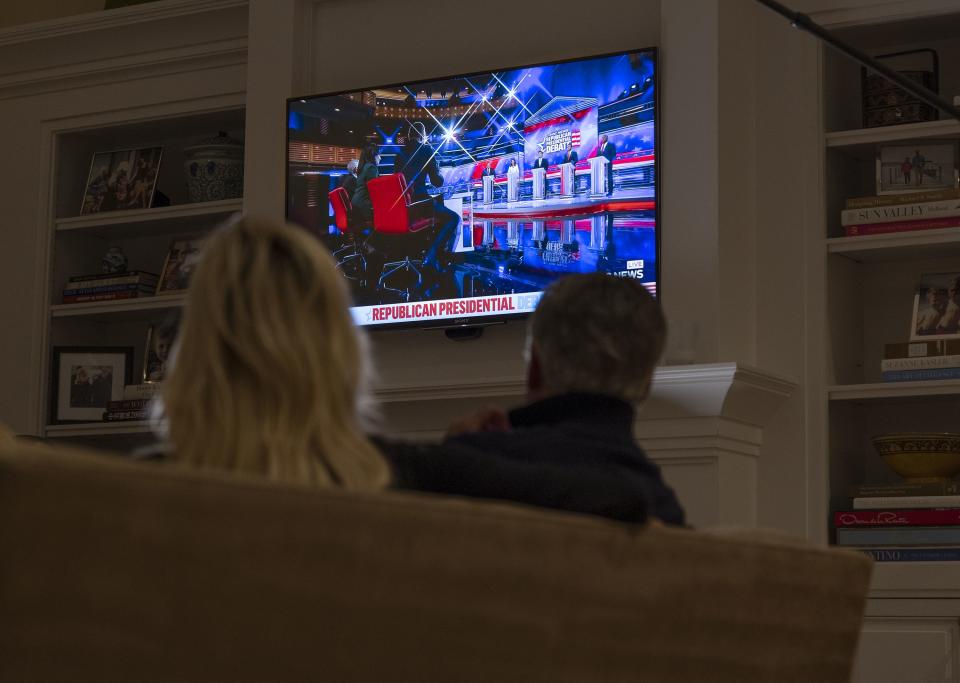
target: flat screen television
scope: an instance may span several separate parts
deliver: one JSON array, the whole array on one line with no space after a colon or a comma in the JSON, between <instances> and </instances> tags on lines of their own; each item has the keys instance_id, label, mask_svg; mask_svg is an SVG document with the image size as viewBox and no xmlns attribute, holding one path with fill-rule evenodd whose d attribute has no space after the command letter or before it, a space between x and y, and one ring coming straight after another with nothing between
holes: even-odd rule
<instances>
[{"instance_id":1,"label":"flat screen television","mask_svg":"<svg viewBox=\"0 0 960 683\"><path fill-rule=\"evenodd\" d=\"M288 100L287 219L315 233L329 247L352 291L356 323L379 327L414 325L448 327L495 322L532 313L546 285L564 273L601 272L637 278L656 295L659 264L657 193L657 50L642 50L295 98Z\"/></svg>"}]
</instances>

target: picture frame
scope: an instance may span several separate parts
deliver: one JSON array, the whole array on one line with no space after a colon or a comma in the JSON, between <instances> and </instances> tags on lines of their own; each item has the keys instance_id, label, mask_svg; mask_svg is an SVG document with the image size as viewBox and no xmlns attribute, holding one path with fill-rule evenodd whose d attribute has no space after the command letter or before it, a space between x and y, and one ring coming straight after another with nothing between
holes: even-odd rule
<instances>
[{"instance_id":1,"label":"picture frame","mask_svg":"<svg viewBox=\"0 0 960 683\"><path fill-rule=\"evenodd\" d=\"M878 195L907 193L956 188L960 185L960 176L958 176L958 156L957 143L953 141L923 141L910 144L900 144L882 145L878 147L876 162L876 189ZM922 170L917 172L918 165Z\"/></svg>"},{"instance_id":2,"label":"picture frame","mask_svg":"<svg viewBox=\"0 0 960 683\"><path fill-rule=\"evenodd\" d=\"M178 331L179 321L179 315L176 314L161 324L148 326L141 377L141 382L147 384L159 382L165 379L171 350Z\"/></svg>"},{"instance_id":3,"label":"picture frame","mask_svg":"<svg viewBox=\"0 0 960 683\"><path fill-rule=\"evenodd\" d=\"M134 351L132 347L58 346L53 348L52 356L50 422L56 424L102 421L108 402L123 399L124 385L131 383Z\"/></svg>"},{"instance_id":4,"label":"picture frame","mask_svg":"<svg viewBox=\"0 0 960 683\"><path fill-rule=\"evenodd\" d=\"M915 293L911 329L911 341L960 339L960 272L922 274Z\"/></svg>"},{"instance_id":5,"label":"picture frame","mask_svg":"<svg viewBox=\"0 0 960 683\"><path fill-rule=\"evenodd\" d=\"M188 287L190 279L198 261L202 244L202 240L175 240L171 245L163 266L155 294L162 295L183 294Z\"/></svg>"},{"instance_id":6,"label":"picture frame","mask_svg":"<svg viewBox=\"0 0 960 683\"><path fill-rule=\"evenodd\" d=\"M83 192L80 215L119 210L144 209L153 207L155 188L162 156L162 147L141 148L113 150L94 153Z\"/></svg>"}]
</instances>

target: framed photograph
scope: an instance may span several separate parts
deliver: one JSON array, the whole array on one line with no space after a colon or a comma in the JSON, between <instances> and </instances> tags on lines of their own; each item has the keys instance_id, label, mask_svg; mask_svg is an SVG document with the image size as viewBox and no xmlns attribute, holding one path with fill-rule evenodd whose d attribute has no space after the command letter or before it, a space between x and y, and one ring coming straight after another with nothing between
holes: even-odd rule
<instances>
[{"instance_id":1,"label":"framed photograph","mask_svg":"<svg viewBox=\"0 0 960 683\"><path fill-rule=\"evenodd\" d=\"M133 351L132 347L54 347L52 360L51 423L102 421L109 400L123 400L124 386L130 383L132 377Z\"/></svg>"},{"instance_id":2,"label":"framed photograph","mask_svg":"<svg viewBox=\"0 0 960 683\"><path fill-rule=\"evenodd\" d=\"M958 187L957 142L919 142L909 145L903 144L879 146L876 164L877 195L917 192L954 188Z\"/></svg>"},{"instance_id":3,"label":"framed photograph","mask_svg":"<svg viewBox=\"0 0 960 683\"><path fill-rule=\"evenodd\" d=\"M108 211L151 208L159 169L162 151L161 147L118 150L94 153L85 187L81 210L81 215Z\"/></svg>"},{"instance_id":4,"label":"framed photograph","mask_svg":"<svg viewBox=\"0 0 960 683\"><path fill-rule=\"evenodd\" d=\"M179 322L179 316L175 316L162 324L148 327L141 381L145 383L161 382L165 377L171 350L177 333Z\"/></svg>"},{"instance_id":5,"label":"framed photograph","mask_svg":"<svg viewBox=\"0 0 960 683\"><path fill-rule=\"evenodd\" d=\"M172 244L165 261L156 290L156 295L171 294L181 294L188 288L190 278L198 260L202 243L200 240L178 240Z\"/></svg>"},{"instance_id":6,"label":"framed photograph","mask_svg":"<svg viewBox=\"0 0 960 683\"><path fill-rule=\"evenodd\" d=\"M915 340L960 339L960 272L921 274L920 282L914 297L911 340Z\"/></svg>"}]
</instances>

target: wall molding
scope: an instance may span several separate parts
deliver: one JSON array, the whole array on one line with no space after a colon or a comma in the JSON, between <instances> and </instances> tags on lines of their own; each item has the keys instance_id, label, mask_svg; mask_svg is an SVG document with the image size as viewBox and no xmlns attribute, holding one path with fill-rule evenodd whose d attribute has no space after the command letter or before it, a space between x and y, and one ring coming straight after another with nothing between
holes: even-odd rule
<instances>
[{"instance_id":1,"label":"wall molding","mask_svg":"<svg viewBox=\"0 0 960 683\"><path fill-rule=\"evenodd\" d=\"M88 88L108 84L113 85L123 82L176 74L245 64L247 59L247 37L237 37L193 45L40 69L0 76L0 100L40 95L67 90Z\"/></svg>"},{"instance_id":2,"label":"wall molding","mask_svg":"<svg viewBox=\"0 0 960 683\"><path fill-rule=\"evenodd\" d=\"M159 0L154 2L109 10L105 10L0 29L0 47L15 44L59 38L68 35L94 31L128 27L138 24L173 18L185 17L239 7L247 8L248 0Z\"/></svg>"},{"instance_id":3,"label":"wall molding","mask_svg":"<svg viewBox=\"0 0 960 683\"><path fill-rule=\"evenodd\" d=\"M815 11L809 13L810 19L826 28L835 29L850 26L858 26L957 13L957 0L895 0L886 2L875 3L863 6Z\"/></svg>"}]
</instances>

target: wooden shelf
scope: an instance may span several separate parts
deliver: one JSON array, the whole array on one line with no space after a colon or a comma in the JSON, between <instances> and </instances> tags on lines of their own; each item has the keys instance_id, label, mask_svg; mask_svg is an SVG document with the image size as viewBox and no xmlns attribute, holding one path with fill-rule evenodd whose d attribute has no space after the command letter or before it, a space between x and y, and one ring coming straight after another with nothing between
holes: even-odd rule
<instances>
[{"instance_id":1,"label":"wooden shelf","mask_svg":"<svg viewBox=\"0 0 960 683\"><path fill-rule=\"evenodd\" d=\"M889 143L921 139L960 137L960 121L952 120L940 120L891 126L830 132L825 135L826 147L831 148L851 148L873 146L879 143Z\"/></svg>"},{"instance_id":2,"label":"wooden shelf","mask_svg":"<svg viewBox=\"0 0 960 683\"><path fill-rule=\"evenodd\" d=\"M948 396L960 397L960 380L929 380L927 381L897 382L888 382L846 385L833 385L828 387L827 393L829 401L852 401L893 399L898 400L934 396Z\"/></svg>"},{"instance_id":3,"label":"wooden shelf","mask_svg":"<svg viewBox=\"0 0 960 683\"><path fill-rule=\"evenodd\" d=\"M44 430L45 436L49 438L72 438L96 436L139 434L147 434L151 432L151 422L144 420L132 420L126 421L47 425Z\"/></svg>"},{"instance_id":4,"label":"wooden shelf","mask_svg":"<svg viewBox=\"0 0 960 683\"><path fill-rule=\"evenodd\" d=\"M182 307L186 301L186 295L166 295L151 297L86 303L64 304L51 305L50 309L52 318L68 318L82 316L86 319L109 322L118 321L138 321L154 319L157 313Z\"/></svg>"},{"instance_id":5,"label":"wooden shelf","mask_svg":"<svg viewBox=\"0 0 960 683\"><path fill-rule=\"evenodd\" d=\"M859 262L901 261L915 259L960 256L960 227L929 230L846 237L830 238L826 240L828 252L844 256Z\"/></svg>"},{"instance_id":6,"label":"wooden shelf","mask_svg":"<svg viewBox=\"0 0 960 683\"><path fill-rule=\"evenodd\" d=\"M61 234L80 234L111 239L122 237L135 237L194 233L211 227L221 220L243 209L243 199L232 199L220 201L186 204L140 210L118 211L58 219L55 223L57 232Z\"/></svg>"}]
</instances>

